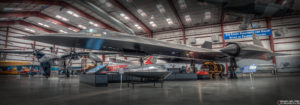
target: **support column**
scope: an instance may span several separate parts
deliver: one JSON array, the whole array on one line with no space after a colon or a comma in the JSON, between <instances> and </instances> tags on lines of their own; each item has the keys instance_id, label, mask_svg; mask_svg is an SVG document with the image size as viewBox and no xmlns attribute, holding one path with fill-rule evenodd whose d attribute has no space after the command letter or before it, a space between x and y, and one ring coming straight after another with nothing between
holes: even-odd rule
<instances>
[{"instance_id":1,"label":"support column","mask_svg":"<svg viewBox=\"0 0 300 105\"><path fill-rule=\"evenodd\" d=\"M7 26L6 31L6 35L5 46L5 50L8 46L8 40L9 30L9 26ZM6 60L7 54L4 54L4 60Z\"/></svg>"},{"instance_id":2,"label":"support column","mask_svg":"<svg viewBox=\"0 0 300 105\"><path fill-rule=\"evenodd\" d=\"M105 54L103 54L102 57L102 62L105 62Z\"/></svg>"},{"instance_id":3,"label":"support column","mask_svg":"<svg viewBox=\"0 0 300 105\"><path fill-rule=\"evenodd\" d=\"M270 47L273 52L275 51L274 44L274 40L273 35L270 35L269 38L270 43ZM267 27L268 29L272 29L271 22L271 18L269 17L270 18L266 18ZM276 65L276 58L277 57L273 56L273 64Z\"/></svg>"},{"instance_id":4,"label":"support column","mask_svg":"<svg viewBox=\"0 0 300 105\"><path fill-rule=\"evenodd\" d=\"M221 32L222 36L223 48L227 45L226 44L224 36L224 24L225 12L224 8L222 8L221 15L221 23L220 21L221 25ZM229 63L225 62L226 68L226 73L227 79L229 77L228 72L229 74L228 69L228 64Z\"/></svg>"},{"instance_id":5,"label":"support column","mask_svg":"<svg viewBox=\"0 0 300 105\"><path fill-rule=\"evenodd\" d=\"M53 48L52 54L53 52L55 55L56 51L56 45L54 43Z\"/></svg>"},{"instance_id":6,"label":"support column","mask_svg":"<svg viewBox=\"0 0 300 105\"><path fill-rule=\"evenodd\" d=\"M32 68L33 66L32 70L35 70L35 66L34 65L35 61L35 57L33 57L32 59L33 63L32 61ZM36 48L36 41L34 41L33 45L33 49L31 50L35 50Z\"/></svg>"}]
</instances>

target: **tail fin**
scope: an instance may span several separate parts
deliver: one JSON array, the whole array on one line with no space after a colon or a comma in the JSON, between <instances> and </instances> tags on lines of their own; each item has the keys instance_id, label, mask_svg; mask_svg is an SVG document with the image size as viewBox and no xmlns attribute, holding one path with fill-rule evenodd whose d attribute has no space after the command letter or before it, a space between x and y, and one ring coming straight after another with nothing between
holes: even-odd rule
<instances>
[{"instance_id":1,"label":"tail fin","mask_svg":"<svg viewBox=\"0 0 300 105\"><path fill-rule=\"evenodd\" d=\"M202 46L202 48L212 49L212 42L206 41L205 41Z\"/></svg>"},{"instance_id":2,"label":"tail fin","mask_svg":"<svg viewBox=\"0 0 300 105\"><path fill-rule=\"evenodd\" d=\"M253 42L254 45L263 46L262 42L261 41L257 35L253 32L252 34Z\"/></svg>"},{"instance_id":3,"label":"tail fin","mask_svg":"<svg viewBox=\"0 0 300 105\"><path fill-rule=\"evenodd\" d=\"M150 56L146 62L143 64L155 64L156 62L156 57Z\"/></svg>"}]
</instances>

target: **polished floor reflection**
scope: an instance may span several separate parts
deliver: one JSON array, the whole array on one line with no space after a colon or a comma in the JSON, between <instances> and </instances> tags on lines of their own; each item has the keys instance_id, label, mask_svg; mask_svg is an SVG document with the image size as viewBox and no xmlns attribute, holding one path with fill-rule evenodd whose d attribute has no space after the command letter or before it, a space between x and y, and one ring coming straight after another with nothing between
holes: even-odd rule
<instances>
[{"instance_id":1,"label":"polished floor reflection","mask_svg":"<svg viewBox=\"0 0 300 105\"><path fill-rule=\"evenodd\" d=\"M79 83L78 77L66 78L52 78L48 79L40 77L32 77L2 76L0 78L0 105L55 105L53 104L62 105L201 105L276 105L278 100L300 100L300 76L282 76L277 78L273 77L265 77L267 78L258 77L254 79L253 83L247 78L242 78L235 80L209 80L187 81L169 81L165 82L164 87L160 89L160 84L153 88L153 84L140 84L135 86L135 88L128 88L126 83L122 86L118 83L111 84L107 87L95 87L88 85Z\"/></svg>"}]
</instances>

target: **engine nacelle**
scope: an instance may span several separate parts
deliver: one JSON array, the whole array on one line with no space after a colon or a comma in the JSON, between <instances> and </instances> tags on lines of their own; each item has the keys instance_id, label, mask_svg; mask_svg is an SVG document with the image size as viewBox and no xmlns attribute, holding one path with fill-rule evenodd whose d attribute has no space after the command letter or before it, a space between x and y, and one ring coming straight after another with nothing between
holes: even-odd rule
<instances>
[{"instance_id":1,"label":"engine nacelle","mask_svg":"<svg viewBox=\"0 0 300 105\"><path fill-rule=\"evenodd\" d=\"M233 42L229 42L226 46L225 48L221 49L222 52L228 54L228 55L236 57L240 55L241 51L241 48L239 43Z\"/></svg>"}]
</instances>

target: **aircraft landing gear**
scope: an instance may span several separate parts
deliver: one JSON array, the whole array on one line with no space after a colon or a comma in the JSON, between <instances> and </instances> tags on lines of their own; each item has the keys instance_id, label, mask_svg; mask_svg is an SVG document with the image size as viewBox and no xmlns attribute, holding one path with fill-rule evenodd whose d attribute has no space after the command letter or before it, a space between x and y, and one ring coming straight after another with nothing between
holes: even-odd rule
<instances>
[{"instance_id":1,"label":"aircraft landing gear","mask_svg":"<svg viewBox=\"0 0 300 105\"><path fill-rule=\"evenodd\" d=\"M237 79L236 73L235 72L237 68L237 66L236 62L235 57L230 57L230 68L229 66L230 74L230 79Z\"/></svg>"},{"instance_id":2,"label":"aircraft landing gear","mask_svg":"<svg viewBox=\"0 0 300 105\"><path fill-rule=\"evenodd\" d=\"M51 74L51 66L50 62L43 62L40 64L43 70L44 70L44 74L43 75L47 78L49 78Z\"/></svg>"},{"instance_id":3,"label":"aircraft landing gear","mask_svg":"<svg viewBox=\"0 0 300 105\"><path fill-rule=\"evenodd\" d=\"M140 62L140 66L143 66L144 65L144 61L143 57L140 57L139 62Z\"/></svg>"}]
</instances>

